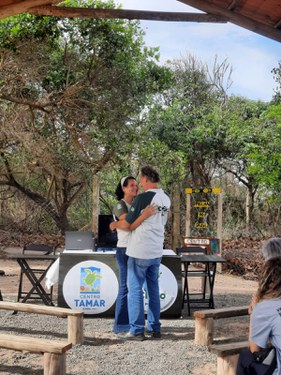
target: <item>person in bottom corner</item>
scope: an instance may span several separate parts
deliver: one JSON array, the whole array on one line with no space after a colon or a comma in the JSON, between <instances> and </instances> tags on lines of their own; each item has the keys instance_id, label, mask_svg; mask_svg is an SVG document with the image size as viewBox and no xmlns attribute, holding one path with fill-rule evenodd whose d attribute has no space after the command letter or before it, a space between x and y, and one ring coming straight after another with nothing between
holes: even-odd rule
<instances>
[{"instance_id":1,"label":"person in bottom corner","mask_svg":"<svg viewBox=\"0 0 281 375\"><path fill-rule=\"evenodd\" d=\"M276 257L281 256L281 238L279 237L273 237L264 242L261 249L261 252L263 256L265 262L271 259ZM254 293L251 301L248 308L249 315L251 315L253 307L254 307L257 302L256 301L256 293Z\"/></svg>"},{"instance_id":2,"label":"person in bottom corner","mask_svg":"<svg viewBox=\"0 0 281 375\"><path fill-rule=\"evenodd\" d=\"M121 335L129 331L128 305L127 300L128 289L127 286L127 265L128 257L126 254L126 249L130 234L128 230L117 229L117 235L118 239L116 252L116 256L119 272L119 288L115 310L115 317L113 331L116 335ZM139 191L138 185L134 177L130 176L122 178L118 184L115 193L118 200L117 204L114 206L113 211L114 216L120 221L124 220L132 204L133 200L137 195ZM153 209L149 208L142 214L141 220L143 220L150 215L154 213Z\"/></svg>"},{"instance_id":3,"label":"person in bottom corner","mask_svg":"<svg viewBox=\"0 0 281 375\"><path fill-rule=\"evenodd\" d=\"M261 355L268 346L269 341L275 348L276 352L276 359L269 363L267 368L267 372L261 372L264 374L272 374L276 375L281 374L281 256L274 257L266 261L259 281L259 285L256 297L256 303L252 311L250 322L249 349L241 352L239 358L237 368L236 375L251 374L259 374L265 365L255 359L258 357L261 358ZM269 362L269 358L266 360Z\"/></svg>"},{"instance_id":4,"label":"person in bottom corner","mask_svg":"<svg viewBox=\"0 0 281 375\"><path fill-rule=\"evenodd\" d=\"M126 252L128 256L128 277L127 281L128 289L128 307L130 327L130 331L124 338L130 340L135 340L142 341L146 338L145 333L145 318L144 307L143 286L146 282L148 298L147 327L146 335L153 338L161 338L160 307L159 284L158 279L161 260L163 252L164 230L170 208L170 197L159 187L160 177L157 171L149 166L141 168L140 183L144 191L135 198L127 216L124 221L111 223L111 229L120 228L132 231L131 232ZM140 220L146 206L156 207L156 214L147 218L139 224Z\"/></svg>"}]
</instances>

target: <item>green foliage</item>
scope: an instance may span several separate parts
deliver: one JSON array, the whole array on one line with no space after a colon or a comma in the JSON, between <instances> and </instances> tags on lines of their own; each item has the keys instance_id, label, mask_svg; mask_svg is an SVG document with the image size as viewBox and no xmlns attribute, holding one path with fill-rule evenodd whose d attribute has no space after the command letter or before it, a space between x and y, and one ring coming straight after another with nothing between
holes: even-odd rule
<instances>
[{"instance_id":1,"label":"green foliage","mask_svg":"<svg viewBox=\"0 0 281 375\"><path fill-rule=\"evenodd\" d=\"M126 156L130 157L136 137L137 118L149 98L164 87L169 79L169 70L157 65L158 51L144 46L143 33L138 22L98 19L59 19L52 17L40 17L28 15L21 15L3 21L0 25L0 31L4 41L0 46L2 69L0 73L0 97L3 113L3 132L6 136L3 146L2 171L3 180L1 183L16 187L33 199L51 214L63 231L67 226L67 210L83 190L90 175L98 173L108 165L121 161ZM100 1L68 1L67 5L74 6L86 4L90 6L113 6L113 3L104 3ZM18 176L20 170L25 171Z\"/></svg>"},{"instance_id":2,"label":"green foliage","mask_svg":"<svg viewBox=\"0 0 281 375\"><path fill-rule=\"evenodd\" d=\"M226 64L218 65L215 60L213 71L216 73L211 77L206 66L191 56L189 56L185 59L170 62L169 66L173 75L172 77L173 85L161 95L157 97L147 117L148 126L152 134L164 143L174 152L180 152L184 157L186 172L186 177L191 173L193 183L197 186L208 186L217 165L224 156L224 145L225 129L223 125L222 108L225 98L225 93L221 84L224 75L227 69Z\"/></svg>"},{"instance_id":3,"label":"green foliage","mask_svg":"<svg viewBox=\"0 0 281 375\"><path fill-rule=\"evenodd\" d=\"M0 48L5 48L17 51L20 44L21 46L25 43L28 43L30 40L54 42L59 35L58 20L56 17L52 17L34 16L26 13L24 14L18 15L0 20Z\"/></svg>"},{"instance_id":4,"label":"green foliage","mask_svg":"<svg viewBox=\"0 0 281 375\"><path fill-rule=\"evenodd\" d=\"M247 159L249 153L251 152L261 143L259 125L262 121L262 116L268 105L260 101L254 101L239 97L231 97L228 102L226 110L224 114L227 131L226 136L226 141L229 146L229 157L238 161Z\"/></svg>"},{"instance_id":5,"label":"green foliage","mask_svg":"<svg viewBox=\"0 0 281 375\"><path fill-rule=\"evenodd\" d=\"M211 69L192 56L170 62L166 67L158 66L159 48L146 48L140 22L108 19L69 19L23 14L0 21L0 48L1 60L0 83L1 148L0 167L0 184L12 190L17 189L38 204L37 214L31 215L30 226L51 226L50 217L62 231L68 227L81 228L91 220L91 179L94 174L99 174L101 183L101 213L109 213L115 201L114 191L120 178L129 174L137 177L141 166L149 164L157 168L161 175L163 188L173 195L174 182L195 187L215 185L231 172L239 181L235 194L225 193L229 227L240 226L244 216L243 208L245 191L241 183L251 191L253 200L257 192L265 193L256 204L269 204L268 197L276 199L273 212L277 212L281 186L280 179L281 161L280 63L273 71L277 87L273 105L237 97L227 97L226 92L232 70L226 61L219 63L216 58ZM68 6L114 7L114 2L69 0L63 3Z\"/></svg>"},{"instance_id":6,"label":"green foliage","mask_svg":"<svg viewBox=\"0 0 281 375\"><path fill-rule=\"evenodd\" d=\"M159 171L161 178L161 184L164 189L170 192L172 192L174 182L181 183L185 176L185 166L186 162L184 153L180 151L176 151L172 150L164 143L160 140L151 136L149 129L143 127L142 131L142 135L140 141L137 146L138 164L141 168L144 165L150 165L154 167Z\"/></svg>"},{"instance_id":7,"label":"green foliage","mask_svg":"<svg viewBox=\"0 0 281 375\"><path fill-rule=\"evenodd\" d=\"M281 61L279 61L278 64L278 66L272 69L273 77L274 75L274 80L276 81L277 85L277 86L275 90L275 94L273 98L273 103L276 104L281 103Z\"/></svg>"},{"instance_id":8,"label":"green foliage","mask_svg":"<svg viewBox=\"0 0 281 375\"><path fill-rule=\"evenodd\" d=\"M260 145L251 154L251 163L249 170L255 175L258 180L267 191L280 196L281 186L281 104L270 106L267 111L263 115L263 122L259 128Z\"/></svg>"}]
</instances>

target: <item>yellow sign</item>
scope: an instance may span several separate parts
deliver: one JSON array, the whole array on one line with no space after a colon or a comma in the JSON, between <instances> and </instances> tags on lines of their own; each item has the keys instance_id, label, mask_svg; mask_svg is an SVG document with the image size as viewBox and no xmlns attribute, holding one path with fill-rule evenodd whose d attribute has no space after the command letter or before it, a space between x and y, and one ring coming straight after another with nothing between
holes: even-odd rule
<instances>
[{"instance_id":1,"label":"yellow sign","mask_svg":"<svg viewBox=\"0 0 281 375\"><path fill-rule=\"evenodd\" d=\"M204 218L206 214L205 212L198 212L198 215L196 215L200 218Z\"/></svg>"},{"instance_id":2,"label":"yellow sign","mask_svg":"<svg viewBox=\"0 0 281 375\"><path fill-rule=\"evenodd\" d=\"M208 224L206 223L205 223L196 222L194 226L194 227L198 229L199 228L200 229L204 229L208 228Z\"/></svg>"},{"instance_id":3,"label":"yellow sign","mask_svg":"<svg viewBox=\"0 0 281 375\"><path fill-rule=\"evenodd\" d=\"M190 188L186 188L185 191L186 194L190 194L203 193L209 193L218 194L222 193L222 189L220 188L201 188L203 189L195 188L197 189Z\"/></svg>"},{"instance_id":4,"label":"yellow sign","mask_svg":"<svg viewBox=\"0 0 281 375\"><path fill-rule=\"evenodd\" d=\"M199 201L195 203L194 206L194 207L205 208L209 208L210 206L210 202L206 201Z\"/></svg>"}]
</instances>

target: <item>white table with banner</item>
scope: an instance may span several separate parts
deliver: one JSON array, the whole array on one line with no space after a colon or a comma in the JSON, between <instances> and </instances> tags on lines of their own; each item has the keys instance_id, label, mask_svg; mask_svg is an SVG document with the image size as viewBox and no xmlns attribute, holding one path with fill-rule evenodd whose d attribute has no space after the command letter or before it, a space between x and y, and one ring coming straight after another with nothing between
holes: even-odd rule
<instances>
[{"instance_id":1,"label":"white table with banner","mask_svg":"<svg viewBox=\"0 0 281 375\"><path fill-rule=\"evenodd\" d=\"M58 306L83 310L85 314L95 316L114 316L115 304L119 287L117 263L115 257L115 251L97 252L82 252L68 251L60 254L60 258L47 275L47 284L52 285L58 281ZM182 292L181 269L181 259L171 250L164 250L159 275L159 282L161 309L161 317L181 317ZM144 295L145 309L147 309L147 302L145 290Z\"/></svg>"}]
</instances>

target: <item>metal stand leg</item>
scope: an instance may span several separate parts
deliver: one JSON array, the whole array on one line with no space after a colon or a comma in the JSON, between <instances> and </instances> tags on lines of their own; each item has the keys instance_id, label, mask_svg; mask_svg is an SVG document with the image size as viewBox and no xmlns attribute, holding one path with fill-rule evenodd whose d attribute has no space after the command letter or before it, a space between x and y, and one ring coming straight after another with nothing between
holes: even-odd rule
<instances>
[{"instance_id":1,"label":"metal stand leg","mask_svg":"<svg viewBox=\"0 0 281 375\"><path fill-rule=\"evenodd\" d=\"M2 270L0 270L0 276L4 276L5 274L6 273ZM0 301L4 301L3 300L2 294L0 289Z\"/></svg>"},{"instance_id":2,"label":"metal stand leg","mask_svg":"<svg viewBox=\"0 0 281 375\"><path fill-rule=\"evenodd\" d=\"M187 303L188 315L189 317L190 315L190 301L189 296L188 279L188 264L186 263L184 263L184 284L183 295L182 304L182 308L184 308L184 303Z\"/></svg>"},{"instance_id":3,"label":"metal stand leg","mask_svg":"<svg viewBox=\"0 0 281 375\"><path fill-rule=\"evenodd\" d=\"M215 308L214 301L213 292L215 279L216 269L216 263L213 263L213 270L211 270L211 265L208 265L209 269L208 268L209 278L210 292L209 307L211 308Z\"/></svg>"}]
</instances>

